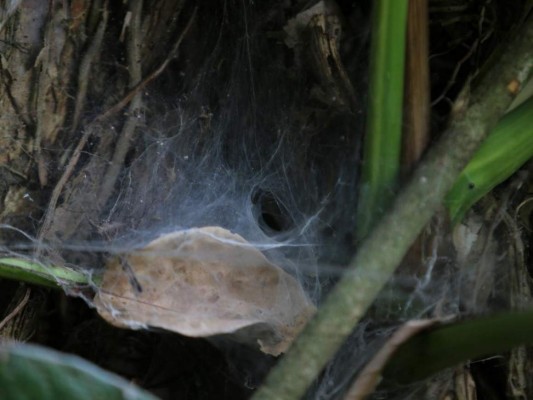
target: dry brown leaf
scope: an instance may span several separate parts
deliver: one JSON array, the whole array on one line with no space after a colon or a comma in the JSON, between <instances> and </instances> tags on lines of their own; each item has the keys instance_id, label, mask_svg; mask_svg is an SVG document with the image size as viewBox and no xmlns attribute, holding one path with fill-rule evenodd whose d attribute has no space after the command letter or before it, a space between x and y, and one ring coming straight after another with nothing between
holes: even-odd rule
<instances>
[{"instance_id":1,"label":"dry brown leaf","mask_svg":"<svg viewBox=\"0 0 533 400\"><path fill-rule=\"evenodd\" d=\"M219 227L204 227L175 232L162 236L141 249L110 260L105 271L100 289L95 299L95 303L98 313L109 322L115 326L137 329L145 327L157 327L194 337L204 337L223 334L232 336L239 341L259 343L262 351L274 355L283 353L316 310L309 300L297 280L272 263L259 251L239 236Z\"/></svg>"}]
</instances>

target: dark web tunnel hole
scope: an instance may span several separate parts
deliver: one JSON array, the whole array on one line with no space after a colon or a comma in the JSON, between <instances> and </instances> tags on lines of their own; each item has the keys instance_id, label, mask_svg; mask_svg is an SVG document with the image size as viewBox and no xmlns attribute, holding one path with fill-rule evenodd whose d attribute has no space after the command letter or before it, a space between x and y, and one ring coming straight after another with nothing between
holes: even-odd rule
<instances>
[{"instance_id":1,"label":"dark web tunnel hole","mask_svg":"<svg viewBox=\"0 0 533 400\"><path fill-rule=\"evenodd\" d=\"M251 194L252 207L254 218L260 228L266 235L271 237L288 232L293 229L295 225L294 221L291 217L289 211L283 203L272 191L260 188L255 188Z\"/></svg>"}]
</instances>

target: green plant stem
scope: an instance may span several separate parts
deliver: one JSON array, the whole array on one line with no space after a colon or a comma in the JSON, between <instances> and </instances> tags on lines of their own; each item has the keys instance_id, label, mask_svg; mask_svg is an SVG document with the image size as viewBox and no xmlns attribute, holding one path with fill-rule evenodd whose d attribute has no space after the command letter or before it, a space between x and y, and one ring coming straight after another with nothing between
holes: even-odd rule
<instances>
[{"instance_id":1,"label":"green plant stem","mask_svg":"<svg viewBox=\"0 0 533 400\"><path fill-rule=\"evenodd\" d=\"M375 228L361 245L345 274L284 357L270 373L262 386L253 396L253 400L295 400L301 398L326 364L361 319L379 292L389 279L416 237L442 203L444 198L475 151L507 109L513 98L506 86L515 79L521 85L528 79L533 62L533 18L529 18L507 46L498 63L481 78L471 96L469 107L452 121L442 138L428 153L405 188L397 197L391 209L377 224Z\"/></svg>"},{"instance_id":2,"label":"green plant stem","mask_svg":"<svg viewBox=\"0 0 533 400\"><path fill-rule=\"evenodd\" d=\"M405 52L408 0L380 0L374 2L373 19L371 38L369 101L368 122L364 142L360 190L358 202L357 229L357 237L360 241L366 236L377 219L390 204L399 176L402 134L403 99Z\"/></svg>"},{"instance_id":3,"label":"green plant stem","mask_svg":"<svg viewBox=\"0 0 533 400\"><path fill-rule=\"evenodd\" d=\"M36 262L17 258L0 258L0 278L7 278L54 288L61 288L60 284L69 285L89 285L89 278L85 275L67 268L52 266L45 266Z\"/></svg>"}]
</instances>

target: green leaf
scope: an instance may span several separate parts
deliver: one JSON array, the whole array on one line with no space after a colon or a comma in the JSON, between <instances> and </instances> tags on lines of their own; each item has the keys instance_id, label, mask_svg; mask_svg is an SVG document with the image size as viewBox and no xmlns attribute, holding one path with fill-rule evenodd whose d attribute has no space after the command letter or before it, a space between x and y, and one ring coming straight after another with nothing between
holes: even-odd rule
<instances>
[{"instance_id":1,"label":"green leaf","mask_svg":"<svg viewBox=\"0 0 533 400\"><path fill-rule=\"evenodd\" d=\"M88 276L65 267L55 266L48 266L32 261L19 258L0 258L0 278L6 278L55 288L59 288L61 283L68 285L88 285L90 282Z\"/></svg>"},{"instance_id":2,"label":"green leaf","mask_svg":"<svg viewBox=\"0 0 533 400\"><path fill-rule=\"evenodd\" d=\"M445 200L451 218L454 223L460 222L467 210L497 185L508 178L525 163L533 157L533 96L511 112L505 115L485 141L460 175Z\"/></svg>"},{"instance_id":3,"label":"green leaf","mask_svg":"<svg viewBox=\"0 0 533 400\"><path fill-rule=\"evenodd\" d=\"M383 377L391 382L406 384L427 378L436 372L468 360L503 352L518 346L528 344L533 344L533 311L525 312L509 312L504 314L447 324L434 329L430 329L414 336L400 346L395 354L383 371Z\"/></svg>"},{"instance_id":4,"label":"green leaf","mask_svg":"<svg viewBox=\"0 0 533 400\"><path fill-rule=\"evenodd\" d=\"M76 356L65 354L38 346L18 343L0 346L0 399L35 400L65 400L69 399L84 400L120 400L124 399L133 400L156 400L157 398L123 379L104 370Z\"/></svg>"}]
</instances>

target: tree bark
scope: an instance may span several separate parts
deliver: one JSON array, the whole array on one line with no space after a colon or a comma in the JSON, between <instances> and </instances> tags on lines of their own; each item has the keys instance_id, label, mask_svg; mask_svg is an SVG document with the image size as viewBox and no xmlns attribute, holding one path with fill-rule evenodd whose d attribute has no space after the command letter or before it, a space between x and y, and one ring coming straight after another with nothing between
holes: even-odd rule
<instances>
[{"instance_id":1,"label":"tree bark","mask_svg":"<svg viewBox=\"0 0 533 400\"><path fill-rule=\"evenodd\" d=\"M184 8L184 1L156 0L144 6L141 0L117 4L104 0L39 1L35 0L5 2L0 13L0 198L0 241L10 246L24 244L32 246L27 237L37 238L36 248L20 253L28 257L38 256L45 250L43 244L90 236L100 222L101 213L115 187L116 180L132 143L139 123L146 83L161 74L170 61L176 57L179 45L190 26L192 10ZM7 292L17 283L0 280L0 287ZM13 255L8 248L1 247L1 255ZM53 252L53 257L60 258L58 252Z\"/></svg>"}]
</instances>

